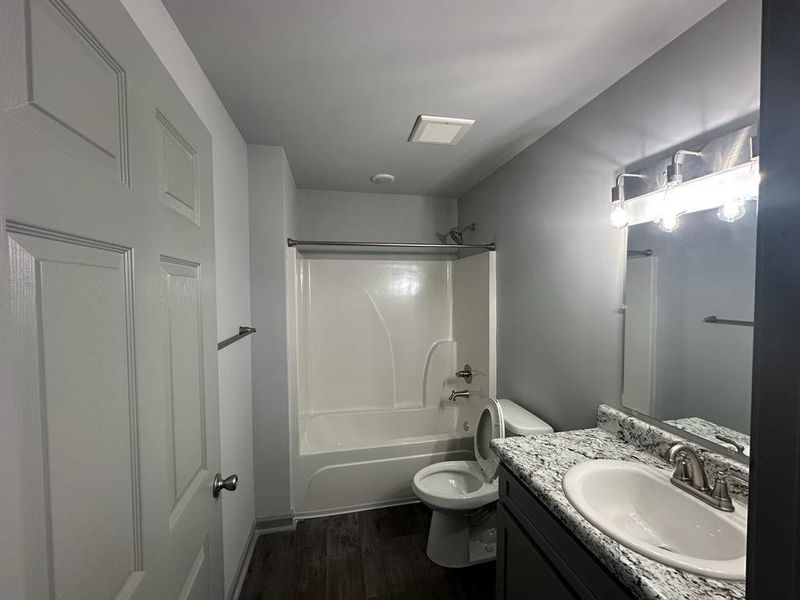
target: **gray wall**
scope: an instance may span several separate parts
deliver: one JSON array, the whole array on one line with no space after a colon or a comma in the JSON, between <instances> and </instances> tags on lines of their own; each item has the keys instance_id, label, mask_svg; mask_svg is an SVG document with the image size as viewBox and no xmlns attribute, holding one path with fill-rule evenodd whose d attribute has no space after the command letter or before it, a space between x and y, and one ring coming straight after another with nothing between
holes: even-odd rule
<instances>
[{"instance_id":1,"label":"gray wall","mask_svg":"<svg viewBox=\"0 0 800 600\"><path fill-rule=\"evenodd\" d=\"M283 148L277 147L248 145L248 161L250 204L251 304L252 308L252 324L258 330L252 337L253 412L255 491L255 515L263 518L289 515L290 510L289 459L290 447L290 432L288 398L288 373L285 277L285 252L288 227L294 220L295 185Z\"/></svg>"},{"instance_id":2,"label":"gray wall","mask_svg":"<svg viewBox=\"0 0 800 600\"><path fill-rule=\"evenodd\" d=\"M618 404L621 394L622 319L617 307L621 304L625 234L607 226L611 188L622 167L756 112L759 106L760 4L759 0L731 0L688 31L461 197L458 202L460 223L478 222L483 237L496 239L498 246L498 395L515 399L559 429L593 426L599 402Z\"/></svg>"},{"instance_id":3,"label":"gray wall","mask_svg":"<svg viewBox=\"0 0 800 600\"><path fill-rule=\"evenodd\" d=\"M300 239L392 241L415 241L436 243L442 241L436 234L444 234L457 224L457 204L454 198L313 190L298 190L297 219L293 237Z\"/></svg>"}]
</instances>

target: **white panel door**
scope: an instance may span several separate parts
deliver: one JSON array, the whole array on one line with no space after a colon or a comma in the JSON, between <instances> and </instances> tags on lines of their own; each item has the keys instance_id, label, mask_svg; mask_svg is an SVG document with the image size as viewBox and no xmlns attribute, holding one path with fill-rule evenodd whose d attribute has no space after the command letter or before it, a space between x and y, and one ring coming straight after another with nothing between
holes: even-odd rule
<instances>
[{"instance_id":1,"label":"white panel door","mask_svg":"<svg viewBox=\"0 0 800 600\"><path fill-rule=\"evenodd\" d=\"M454 260L452 264L452 334L456 344L457 369L462 369L469 364L473 374L471 383L459 378L450 389L470 391L470 402L462 402L462 406L468 407L464 413L471 424L476 425L488 397L496 397L496 311L495 252L486 252Z\"/></svg>"},{"instance_id":2,"label":"white panel door","mask_svg":"<svg viewBox=\"0 0 800 600\"><path fill-rule=\"evenodd\" d=\"M489 396L496 397L496 305L495 252L485 252L453 261L452 272L453 300L453 315L452 319L453 337L457 345L457 365L460 370L468 363L473 373L472 383L467 383L462 379L458 380L459 389L468 389L473 400L478 399L476 406L482 406L482 402Z\"/></svg>"},{"instance_id":3,"label":"white panel door","mask_svg":"<svg viewBox=\"0 0 800 600\"><path fill-rule=\"evenodd\" d=\"M5 600L220 599L222 595L221 524L219 501L212 497L212 480L219 467L219 448L210 137L118 0L0 0L0 369L0 462L4 479L0 491L0 596Z\"/></svg>"},{"instance_id":4,"label":"white panel door","mask_svg":"<svg viewBox=\"0 0 800 600\"><path fill-rule=\"evenodd\" d=\"M625 290L623 386L623 403L628 407L649 415L654 416L655 372L656 284L656 276L657 256L636 256L627 259Z\"/></svg>"}]
</instances>

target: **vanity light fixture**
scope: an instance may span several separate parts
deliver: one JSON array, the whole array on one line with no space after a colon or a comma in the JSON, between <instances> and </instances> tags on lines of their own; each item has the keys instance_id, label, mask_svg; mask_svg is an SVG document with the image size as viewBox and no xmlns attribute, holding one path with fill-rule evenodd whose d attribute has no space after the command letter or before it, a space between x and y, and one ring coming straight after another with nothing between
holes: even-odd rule
<instances>
[{"instance_id":1,"label":"vanity light fixture","mask_svg":"<svg viewBox=\"0 0 800 600\"><path fill-rule=\"evenodd\" d=\"M663 185L654 186L652 191L633 189L625 191L622 185L627 174L621 174L612 193L612 209L609 221L613 227L622 228L630 225L651 222L667 233L680 227L682 214L710 210L714 210L721 221L732 222L739 220L751 209L748 203L753 202L754 208L758 199L760 179L758 137L754 124L707 142L700 150L680 149L664 159L656 159L636 170L649 182L664 181ZM690 158L702 160L689 163L685 162ZM746 144L749 137L749 152Z\"/></svg>"},{"instance_id":2,"label":"vanity light fixture","mask_svg":"<svg viewBox=\"0 0 800 600\"><path fill-rule=\"evenodd\" d=\"M629 177L638 178L644 180L645 178L643 175L631 173L622 173L617 176L616 184L612 189L612 207L609 221L612 226L617 229L621 229L627 226L629 222L629 217L625 201L624 178Z\"/></svg>"},{"instance_id":3,"label":"vanity light fixture","mask_svg":"<svg viewBox=\"0 0 800 600\"><path fill-rule=\"evenodd\" d=\"M670 190L668 200L676 203L669 206L680 205L685 213L714 209L720 211L716 214L730 216L739 212L733 206L739 198L746 208L748 202L757 200L759 180L758 158L751 162L738 165L686 181ZM651 221L657 223L661 220L666 220L664 226L674 230L676 220L680 216L673 210L665 213L663 206L665 190L660 189L626 200L631 223L641 223ZM725 208L726 203L730 203L731 207Z\"/></svg>"}]
</instances>

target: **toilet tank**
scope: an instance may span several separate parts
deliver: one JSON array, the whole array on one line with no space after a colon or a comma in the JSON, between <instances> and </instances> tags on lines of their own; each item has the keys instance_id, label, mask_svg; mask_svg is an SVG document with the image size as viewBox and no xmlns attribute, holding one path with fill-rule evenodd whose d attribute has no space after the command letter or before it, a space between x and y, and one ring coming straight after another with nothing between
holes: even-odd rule
<instances>
[{"instance_id":1,"label":"toilet tank","mask_svg":"<svg viewBox=\"0 0 800 600\"><path fill-rule=\"evenodd\" d=\"M525 436L554 432L552 427L544 421L511 400L505 399L498 399L503 414L503 418L507 437L512 435Z\"/></svg>"}]
</instances>

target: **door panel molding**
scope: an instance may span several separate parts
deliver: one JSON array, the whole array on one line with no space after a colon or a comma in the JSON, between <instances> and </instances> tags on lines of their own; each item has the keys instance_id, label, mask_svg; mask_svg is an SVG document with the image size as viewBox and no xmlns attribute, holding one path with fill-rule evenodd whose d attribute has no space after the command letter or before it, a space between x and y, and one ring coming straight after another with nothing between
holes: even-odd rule
<instances>
[{"instance_id":1,"label":"door panel molding","mask_svg":"<svg viewBox=\"0 0 800 600\"><path fill-rule=\"evenodd\" d=\"M195 262L161 255L162 299L164 311L164 338L168 380L167 394L170 404L170 448L172 457L171 476L173 486L172 507L169 518L170 528L174 527L189 502L208 473L205 412L204 367L202 309L202 266Z\"/></svg>"},{"instance_id":2,"label":"door panel molding","mask_svg":"<svg viewBox=\"0 0 800 600\"><path fill-rule=\"evenodd\" d=\"M138 422L133 312L132 250L123 246L14 222L6 221L11 299L17 313L19 365L27 383L18 398L27 461L22 479L30 502L25 505L26 563L32 585L30 597L79 598L83 594L122 598L131 596L143 575L141 489L138 455ZM113 432L123 428L130 432L127 444ZM80 469L81 478L74 477L76 467Z\"/></svg>"},{"instance_id":3,"label":"door panel molding","mask_svg":"<svg viewBox=\"0 0 800 600\"><path fill-rule=\"evenodd\" d=\"M16 75L4 86L2 104L7 114L56 144L108 172L117 175L126 186L130 186L130 169L128 147L127 87L126 72L63 0L25 0L22 13L14 17L14 8L8 7L12 18L3 33L16 48L11 59L18 63L9 70Z\"/></svg>"},{"instance_id":4,"label":"door panel molding","mask_svg":"<svg viewBox=\"0 0 800 600\"><path fill-rule=\"evenodd\" d=\"M158 108L155 115L162 129L162 137L159 149L159 180L161 200L165 205L188 218L197 224L198 220L197 206L199 201L198 158L198 153L178 130Z\"/></svg>"},{"instance_id":5,"label":"door panel molding","mask_svg":"<svg viewBox=\"0 0 800 600\"><path fill-rule=\"evenodd\" d=\"M208 547L208 538L206 537L203 542L197 555L190 568L180 592L177 597L177 600L206 600L208 597L208 567L207 563Z\"/></svg>"}]
</instances>

